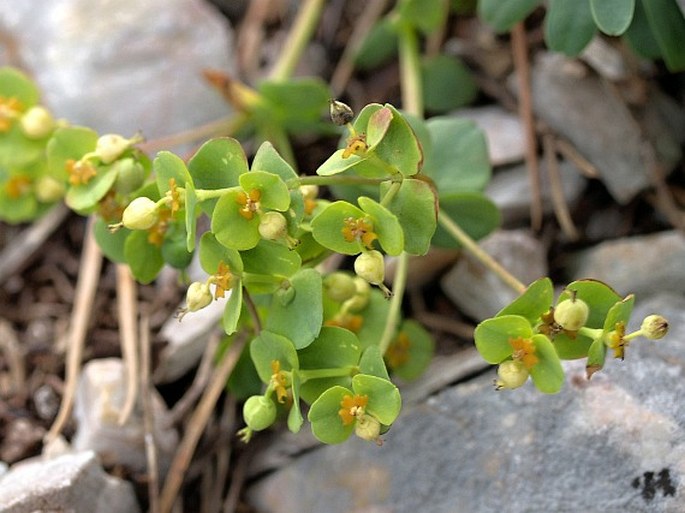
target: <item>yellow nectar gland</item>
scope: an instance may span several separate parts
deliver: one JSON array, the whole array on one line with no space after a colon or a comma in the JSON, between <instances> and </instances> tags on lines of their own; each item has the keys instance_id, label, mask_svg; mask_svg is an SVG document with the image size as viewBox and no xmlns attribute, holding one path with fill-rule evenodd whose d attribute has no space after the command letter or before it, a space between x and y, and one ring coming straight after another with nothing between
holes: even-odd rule
<instances>
[{"instance_id":1,"label":"yellow nectar gland","mask_svg":"<svg viewBox=\"0 0 685 513\"><path fill-rule=\"evenodd\" d=\"M220 261L216 273L212 276L212 281L215 285L215 299L223 298L226 292L232 288L232 279L233 277L231 272L229 266L222 261Z\"/></svg>"},{"instance_id":2,"label":"yellow nectar gland","mask_svg":"<svg viewBox=\"0 0 685 513\"><path fill-rule=\"evenodd\" d=\"M373 230L373 226L371 222L364 218L356 219L352 217L349 217L344 220L344 226L341 230L344 238L347 242L352 242L357 241L362 243L367 249L372 249L372 242L378 238L377 234Z\"/></svg>"},{"instance_id":3,"label":"yellow nectar gland","mask_svg":"<svg viewBox=\"0 0 685 513\"><path fill-rule=\"evenodd\" d=\"M361 329L363 325L364 319L361 315L357 315L348 313L341 313L323 323L327 326L344 328L357 334Z\"/></svg>"},{"instance_id":4,"label":"yellow nectar gland","mask_svg":"<svg viewBox=\"0 0 685 513\"><path fill-rule=\"evenodd\" d=\"M252 220L259 207L259 201L261 197L261 191L258 189L254 189L247 193L243 191L239 192L236 198L236 202L240 205L239 214L247 220Z\"/></svg>"},{"instance_id":5,"label":"yellow nectar gland","mask_svg":"<svg viewBox=\"0 0 685 513\"><path fill-rule=\"evenodd\" d=\"M169 200L169 207L171 211L172 216L181 209L181 204L180 193L177 186L175 178L169 178L169 190L167 193Z\"/></svg>"},{"instance_id":6,"label":"yellow nectar gland","mask_svg":"<svg viewBox=\"0 0 685 513\"><path fill-rule=\"evenodd\" d=\"M338 413L344 426L350 426L357 418L361 418L365 414L365 409L368 403L368 396L356 394L352 396L348 394L344 396L340 404L341 408Z\"/></svg>"},{"instance_id":7,"label":"yellow nectar gland","mask_svg":"<svg viewBox=\"0 0 685 513\"><path fill-rule=\"evenodd\" d=\"M389 346L384 356L386 362L390 368L395 369L403 365L409 361L411 342L409 338L405 333L401 332L398 336Z\"/></svg>"},{"instance_id":8,"label":"yellow nectar gland","mask_svg":"<svg viewBox=\"0 0 685 513\"><path fill-rule=\"evenodd\" d=\"M158 247L161 247L163 243L165 234L169 226L169 222L171 219L171 209L164 207L160 207L158 210L158 220L148 231L148 235L147 239L149 243Z\"/></svg>"},{"instance_id":9,"label":"yellow nectar gland","mask_svg":"<svg viewBox=\"0 0 685 513\"><path fill-rule=\"evenodd\" d=\"M347 141L347 145L343 152L342 157L344 159L346 159L352 155L356 155L361 156L365 155L368 148L366 141L366 134L360 134L349 138Z\"/></svg>"},{"instance_id":10,"label":"yellow nectar gland","mask_svg":"<svg viewBox=\"0 0 685 513\"><path fill-rule=\"evenodd\" d=\"M94 166L88 161L68 159L66 162L65 166L69 176L69 183L74 186L85 185L90 182L90 180L96 176L97 172Z\"/></svg>"},{"instance_id":11,"label":"yellow nectar gland","mask_svg":"<svg viewBox=\"0 0 685 513\"><path fill-rule=\"evenodd\" d=\"M535 365L539 362L539 359L535 353L535 348L532 339L519 337L517 338L510 338L509 343L513 349L512 357L514 360L521 361L526 368L530 370Z\"/></svg>"},{"instance_id":12,"label":"yellow nectar gland","mask_svg":"<svg viewBox=\"0 0 685 513\"><path fill-rule=\"evenodd\" d=\"M271 381L274 386L278 402L284 404L288 396L287 391L287 378L283 370L281 370L280 361L274 359L271 363L271 368L272 372Z\"/></svg>"},{"instance_id":13,"label":"yellow nectar gland","mask_svg":"<svg viewBox=\"0 0 685 513\"><path fill-rule=\"evenodd\" d=\"M625 349L628 345L628 340L625 340L625 322L620 321L615 324L614 330L609 334L608 341L608 346L614 351L614 358L619 358L623 360L625 356Z\"/></svg>"},{"instance_id":14,"label":"yellow nectar gland","mask_svg":"<svg viewBox=\"0 0 685 513\"><path fill-rule=\"evenodd\" d=\"M23 109L21 102L17 99L13 97L8 98L0 96L0 132L8 132L11 128L13 123L19 116Z\"/></svg>"},{"instance_id":15,"label":"yellow nectar gland","mask_svg":"<svg viewBox=\"0 0 685 513\"><path fill-rule=\"evenodd\" d=\"M5 190L8 196L13 199L17 199L26 194L30 191L31 187L31 180L27 177L22 175L14 176L7 181L5 185Z\"/></svg>"}]
</instances>

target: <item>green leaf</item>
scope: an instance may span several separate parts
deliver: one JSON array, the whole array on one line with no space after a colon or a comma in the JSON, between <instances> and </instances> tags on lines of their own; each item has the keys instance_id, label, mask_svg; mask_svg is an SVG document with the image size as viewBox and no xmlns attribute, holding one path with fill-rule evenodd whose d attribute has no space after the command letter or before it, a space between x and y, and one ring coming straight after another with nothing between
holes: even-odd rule
<instances>
[{"instance_id":1,"label":"green leaf","mask_svg":"<svg viewBox=\"0 0 685 513\"><path fill-rule=\"evenodd\" d=\"M208 231L203 234L200 240L199 253L200 264L202 268L207 274L211 275L217 272L220 262L224 262L233 273L240 274L243 270L243 263L241 259L241 255L235 250L229 249L218 242L213 234Z\"/></svg>"},{"instance_id":2,"label":"green leaf","mask_svg":"<svg viewBox=\"0 0 685 513\"><path fill-rule=\"evenodd\" d=\"M265 240L261 240L257 246L241 253L245 271L251 273L273 276L280 278L288 278L294 275L301 267L301 260L297 252L292 251L282 245L275 242Z\"/></svg>"},{"instance_id":3,"label":"green leaf","mask_svg":"<svg viewBox=\"0 0 685 513\"><path fill-rule=\"evenodd\" d=\"M554 347L560 359L566 360L570 360L587 357L588 351L593 341L590 337L584 336L579 334L572 338L562 332L554 337L553 342Z\"/></svg>"},{"instance_id":4,"label":"green leaf","mask_svg":"<svg viewBox=\"0 0 685 513\"><path fill-rule=\"evenodd\" d=\"M270 142L266 141L260 145L254 157L251 168L252 171L265 171L277 175L285 182L291 179L298 177L291 165L283 159Z\"/></svg>"},{"instance_id":5,"label":"green leaf","mask_svg":"<svg viewBox=\"0 0 685 513\"><path fill-rule=\"evenodd\" d=\"M291 388L293 396L293 400L292 405L288 414L287 422L288 428L291 432L296 433L301 429L304 421L300 408L300 383L301 385L299 374L297 370L293 370L291 376Z\"/></svg>"},{"instance_id":6,"label":"green leaf","mask_svg":"<svg viewBox=\"0 0 685 513\"><path fill-rule=\"evenodd\" d=\"M661 58L662 54L659 44L656 40L652 32L642 1L635 2L635 9L632 23L624 35L631 49L638 55L647 59L656 59Z\"/></svg>"},{"instance_id":7,"label":"green leaf","mask_svg":"<svg viewBox=\"0 0 685 513\"><path fill-rule=\"evenodd\" d=\"M428 111L441 113L456 109L471 104L476 98L478 94L478 87L470 71L461 60L453 56L442 54L424 59L422 63L422 77L424 105Z\"/></svg>"},{"instance_id":8,"label":"green leaf","mask_svg":"<svg viewBox=\"0 0 685 513\"><path fill-rule=\"evenodd\" d=\"M78 160L87 153L95 149L98 137L97 133L91 129L83 127L65 127L56 129L47 145L48 166L50 175L61 181L68 181L68 175L65 165L68 159Z\"/></svg>"},{"instance_id":9,"label":"green leaf","mask_svg":"<svg viewBox=\"0 0 685 513\"><path fill-rule=\"evenodd\" d=\"M272 362L276 361L280 362L280 371L289 371L299 368L298 357L292 342L285 337L263 329L258 336L251 341L250 346L250 354L258 375L263 383L269 383L273 374Z\"/></svg>"},{"instance_id":10,"label":"green leaf","mask_svg":"<svg viewBox=\"0 0 685 513\"><path fill-rule=\"evenodd\" d=\"M98 166L96 175L84 185L70 186L65 197L65 202L72 210L84 212L94 208L101 199L109 192L117 178L117 169L113 166Z\"/></svg>"},{"instance_id":11,"label":"green leaf","mask_svg":"<svg viewBox=\"0 0 685 513\"><path fill-rule=\"evenodd\" d=\"M0 96L7 98L16 98L21 104L22 112L38 103L39 95L39 91L35 83L19 70L11 67L0 67Z\"/></svg>"},{"instance_id":12,"label":"green leaf","mask_svg":"<svg viewBox=\"0 0 685 513\"><path fill-rule=\"evenodd\" d=\"M357 166L361 163L369 160L369 156L361 157L357 155L351 155L346 158L343 158L344 149L339 149L332 154L315 172L320 176L332 176L351 169Z\"/></svg>"},{"instance_id":13,"label":"green leaf","mask_svg":"<svg viewBox=\"0 0 685 513\"><path fill-rule=\"evenodd\" d=\"M500 211L492 201L481 193L471 192L440 196L440 209L463 229L471 238L478 240L486 236L499 226L501 221ZM445 248L456 248L460 247L459 243L439 225L432 240L433 245Z\"/></svg>"},{"instance_id":14,"label":"green leaf","mask_svg":"<svg viewBox=\"0 0 685 513\"><path fill-rule=\"evenodd\" d=\"M134 277L141 283L146 284L154 280L164 264L160 249L154 245L149 243L147 239L148 235L147 231L137 231L132 232L126 239L124 246L124 255Z\"/></svg>"},{"instance_id":15,"label":"green leaf","mask_svg":"<svg viewBox=\"0 0 685 513\"><path fill-rule=\"evenodd\" d=\"M554 290L552 282L548 277L543 277L530 284L522 295L501 310L496 316L509 315L518 315L524 317L532 324L536 324L542 315L548 311L553 304L554 296Z\"/></svg>"},{"instance_id":16,"label":"green leaf","mask_svg":"<svg viewBox=\"0 0 685 513\"><path fill-rule=\"evenodd\" d=\"M212 214L211 229L219 242L228 248L241 251L254 248L261 240L258 229L259 223L259 215L254 215L251 219L247 219L240 214L240 210L241 206L237 199L243 192L237 189L230 189L220 197Z\"/></svg>"},{"instance_id":17,"label":"green leaf","mask_svg":"<svg viewBox=\"0 0 685 513\"><path fill-rule=\"evenodd\" d=\"M358 202L362 210L370 216L373 222L373 229L378 236L378 240L382 248L388 255L395 256L399 255L404 249L404 234L401 226L396 216L385 207L368 197L359 197Z\"/></svg>"},{"instance_id":18,"label":"green leaf","mask_svg":"<svg viewBox=\"0 0 685 513\"><path fill-rule=\"evenodd\" d=\"M426 154L426 160L422 171L434 181L441 200L444 196L459 193L474 191L480 192L484 189L491 177L491 168L488 155L487 144L484 133L475 123L469 120L451 117L438 117L430 119L426 124L432 143L430 152Z\"/></svg>"},{"instance_id":19,"label":"green leaf","mask_svg":"<svg viewBox=\"0 0 685 513\"><path fill-rule=\"evenodd\" d=\"M186 240L186 247L188 252L194 251L195 247L197 220L197 207L198 203L197 198L193 184L190 182L186 182L184 186L185 190L185 227L187 235Z\"/></svg>"},{"instance_id":20,"label":"green leaf","mask_svg":"<svg viewBox=\"0 0 685 513\"><path fill-rule=\"evenodd\" d=\"M595 340L592 343L589 348L586 364L586 372L588 379L596 372L602 369L604 365L606 356L607 348L606 344L604 342L603 337L600 336Z\"/></svg>"},{"instance_id":21,"label":"green leaf","mask_svg":"<svg viewBox=\"0 0 685 513\"><path fill-rule=\"evenodd\" d=\"M294 78L287 81L266 81L261 83L257 89L266 103L265 107L259 107L255 113L257 124L267 126L276 124L293 133L300 133L315 130L321 126L320 120L322 114L326 109L331 95L327 84L318 78L307 77L303 78Z\"/></svg>"},{"instance_id":22,"label":"green leaf","mask_svg":"<svg viewBox=\"0 0 685 513\"><path fill-rule=\"evenodd\" d=\"M153 170L160 195L162 198L170 189L170 180L174 179L177 186L180 187L188 182L192 182L193 180L183 160L176 155L168 151L160 151L153 161Z\"/></svg>"},{"instance_id":23,"label":"green leaf","mask_svg":"<svg viewBox=\"0 0 685 513\"><path fill-rule=\"evenodd\" d=\"M388 210L395 215L404 233L404 251L414 255L423 255L427 253L430 247L430 243L437 226L437 198L432 187L426 181L414 179L403 179L399 190L387 205ZM384 182L381 186L381 194L385 196L391 184Z\"/></svg>"},{"instance_id":24,"label":"green leaf","mask_svg":"<svg viewBox=\"0 0 685 513\"><path fill-rule=\"evenodd\" d=\"M419 142L411 127L401 114L391 104L387 104L383 107L390 109L393 115L390 125L385 135L379 144L375 148L373 152L376 155L383 161L396 169L406 177L414 175L420 171L423 161L423 152Z\"/></svg>"},{"instance_id":25,"label":"green leaf","mask_svg":"<svg viewBox=\"0 0 685 513\"><path fill-rule=\"evenodd\" d=\"M222 316L222 326L226 334L230 335L236 332L239 320L241 315L243 302L242 298L243 294L242 286L238 280L231 288L229 297Z\"/></svg>"},{"instance_id":26,"label":"green leaf","mask_svg":"<svg viewBox=\"0 0 685 513\"><path fill-rule=\"evenodd\" d=\"M397 52L398 44L397 37L397 33L390 18L386 17L375 24L363 41L359 49L354 57L354 62L356 67L361 70L369 70L377 67L390 60Z\"/></svg>"},{"instance_id":27,"label":"green leaf","mask_svg":"<svg viewBox=\"0 0 685 513\"><path fill-rule=\"evenodd\" d=\"M333 386L320 395L318 399L311 405L308 415L308 420L310 421L312 432L319 441L329 444L335 444L344 442L352 433L354 429L354 422L347 426L343 425L342 420L338 413L340 409L343 398L347 395L353 396L351 391L341 386Z\"/></svg>"},{"instance_id":28,"label":"green leaf","mask_svg":"<svg viewBox=\"0 0 685 513\"><path fill-rule=\"evenodd\" d=\"M564 372L557 354L550 340L545 335L537 334L532 337L535 348L535 352L539 360L530 370L531 377L536 387L544 393L551 394L558 393L563 385L564 381Z\"/></svg>"},{"instance_id":29,"label":"green leaf","mask_svg":"<svg viewBox=\"0 0 685 513\"><path fill-rule=\"evenodd\" d=\"M391 345L385 355L386 361L394 375L406 381L411 381L416 379L421 376L432 360L434 354L435 344L432 336L418 323L412 320L405 320L402 324L399 331L399 337L405 336L409 344L406 350L406 361L402 362L396 366L391 365L392 361L390 357L393 352L393 345L398 343L397 338Z\"/></svg>"},{"instance_id":30,"label":"green leaf","mask_svg":"<svg viewBox=\"0 0 685 513\"><path fill-rule=\"evenodd\" d=\"M513 349L509 339L522 338L531 338L533 334L531 325L526 318L516 315L504 315L498 317L487 319L479 324L475 329L474 336L476 347L483 358L489 363L494 364L498 364L513 354Z\"/></svg>"},{"instance_id":31,"label":"green leaf","mask_svg":"<svg viewBox=\"0 0 685 513\"><path fill-rule=\"evenodd\" d=\"M541 2L541 0L479 0L478 5L478 15L496 31L501 33L509 31L516 23L525 19Z\"/></svg>"},{"instance_id":32,"label":"green leaf","mask_svg":"<svg viewBox=\"0 0 685 513\"><path fill-rule=\"evenodd\" d=\"M241 354L236 365L229 378L227 384L229 391L234 395L237 400L243 400L253 395L259 394L262 388L262 383L257 373L253 362L250 355L250 346L246 345ZM221 346L228 346L234 337L226 337L221 341Z\"/></svg>"},{"instance_id":33,"label":"green leaf","mask_svg":"<svg viewBox=\"0 0 685 513\"><path fill-rule=\"evenodd\" d=\"M635 0L590 0L590 4L593 18L596 24L602 32L609 35L616 36L623 34L628 28L633 18L635 4Z\"/></svg>"},{"instance_id":34,"label":"green leaf","mask_svg":"<svg viewBox=\"0 0 685 513\"><path fill-rule=\"evenodd\" d=\"M669 70L673 72L685 70L685 48L684 44L685 38L685 19L683 13L674 0L641 0L652 33L660 48L665 63Z\"/></svg>"},{"instance_id":35,"label":"green leaf","mask_svg":"<svg viewBox=\"0 0 685 513\"><path fill-rule=\"evenodd\" d=\"M239 181L246 194L253 190L259 190L261 194L259 203L263 208L277 210L282 212L288 209L290 202L290 194L287 186L280 177L276 174L264 171L251 171L240 176Z\"/></svg>"},{"instance_id":36,"label":"green leaf","mask_svg":"<svg viewBox=\"0 0 685 513\"><path fill-rule=\"evenodd\" d=\"M34 195L30 192L17 198L9 196L6 192L5 188L0 183L0 220L13 224L20 223L33 220L38 214L38 204Z\"/></svg>"},{"instance_id":37,"label":"green leaf","mask_svg":"<svg viewBox=\"0 0 685 513\"><path fill-rule=\"evenodd\" d=\"M357 333L362 349L375 345L377 345L383 334L390 306L390 302L386 299L383 293L376 289L370 290L369 303L359 314L363 316L363 322L361 327Z\"/></svg>"},{"instance_id":38,"label":"green leaf","mask_svg":"<svg viewBox=\"0 0 685 513\"><path fill-rule=\"evenodd\" d=\"M235 139L226 137L212 139L203 144L188 162L188 170L197 189L214 190L237 186L240 175L248 171L247 159L239 142ZM218 199L209 199L201 203L202 210L210 216Z\"/></svg>"},{"instance_id":39,"label":"green leaf","mask_svg":"<svg viewBox=\"0 0 685 513\"><path fill-rule=\"evenodd\" d=\"M395 420L399 414L401 409L401 397L399 391L395 385L388 380L375 376L363 374L356 374L352 380L352 388L355 394L368 396L368 402L366 408L366 412L372 415L384 425L391 425Z\"/></svg>"},{"instance_id":40,"label":"green leaf","mask_svg":"<svg viewBox=\"0 0 685 513\"><path fill-rule=\"evenodd\" d=\"M165 234L161 249L162 257L166 263L177 269L186 269L191 262L193 255L192 251L188 251L186 242L187 236L185 230L185 226L179 222L171 222Z\"/></svg>"},{"instance_id":41,"label":"green leaf","mask_svg":"<svg viewBox=\"0 0 685 513\"><path fill-rule=\"evenodd\" d=\"M294 343L296 349L301 349L311 344L320 332L323 320L322 293L322 281L320 273L314 269L302 269L290 279L290 285L295 291L293 299L287 304L277 301L272 302L266 324L266 329L286 337Z\"/></svg>"},{"instance_id":42,"label":"green leaf","mask_svg":"<svg viewBox=\"0 0 685 513\"><path fill-rule=\"evenodd\" d=\"M345 220L349 218L358 219L366 218L367 214L362 210L347 202L343 201L336 201L328 206L316 216L312 220L311 224L313 237L321 245L336 252L349 255L355 255L361 252L364 248L361 242L355 239L351 241L347 241L342 233L345 226Z\"/></svg>"},{"instance_id":43,"label":"green leaf","mask_svg":"<svg viewBox=\"0 0 685 513\"><path fill-rule=\"evenodd\" d=\"M398 13L401 21L415 27L420 30L423 34L428 35L438 30L445 21L448 10L443 0L402 0L399 5Z\"/></svg>"},{"instance_id":44,"label":"green leaf","mask_svg":"<svg viewBox=\"0 0 685 513\"><path fill-rule=\"evenodd\" d=\"M359 361L359 372L363 374L374 376L388 380L389 380L389 377L385 362L378 346L376 345L371 345L364 350Z\"/></svg>"},{"instance_id":45,"label":"green leaf","mask_svg":"<svg viewBox=\"0 0 685 513\"><path fill-rule=\"evenodd\" d=\"M607 313L603 328L603 332L607 333L616 329L617 324L622 323L627 327L632 311L634 304L635 296L631 294L619 302L618 302L611 307Z\"/></svg>"},{"instance_id":46,"label":"green leaf","mask_svg":"<svg viewBox=\"0 0 685 513\"><path fill-rule=\"evenodd\" d=\"M544 28L546 45L552 50L571 56L577 56L590 41L596 32L596 28L588 0L575 1L561 0L550 0Z\"/></svg>"},{"instance_id":47,"label":"green leaf","mask_svg":"<svg viewBox=\"0 0 685 513\"><path fill-rule=\"evenodd\" d=\"M370 116L366 132L366 142L370 150L376 147L381 141L386 134L390 126L393 119L393 113L388 107L384 107L378 110L377 110Z\"/></svg>"},{"instance_id":48,"label":"green leaf","mask_svg":"<svg viewBox=\"0 0 685 513\"><path fill-rule=\"evenodd\" d=\"M124 248L126 239L132 232L126 228L122 228L113 233L109 230L107 222L100 217L97 217L93 227L95 240L105 256L110 260L114 262L121 263L125 262Z\"/></svg>"}]
</instances>

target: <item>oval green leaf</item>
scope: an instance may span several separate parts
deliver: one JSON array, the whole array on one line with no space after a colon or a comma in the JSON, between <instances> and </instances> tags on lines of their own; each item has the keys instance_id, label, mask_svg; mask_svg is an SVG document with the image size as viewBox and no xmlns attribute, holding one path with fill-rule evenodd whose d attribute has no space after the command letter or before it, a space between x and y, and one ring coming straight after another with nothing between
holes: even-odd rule
<instances>
[{"instance_id":1,"label":"oval green leaf","mask_svg":"<svg viewBox=\"0 0 685 513\"><path fill-rule=\"evenodd\" d=\"M513 349L509 339L518 338L531 338L533 334L531 325L529 321L523 317L516 315L503 315L503 316L487 319L479 324L474 331L474 338L476 347L483 358L489 363L494 364L498 364L512 355Z\"/></svg>"},{"instance_id":2,"label":"oval green leaf","mask_svg":"<svg viewBox=\"0 0 685 513\"><path fill-rule=\"evenodd\" d=\"M600 30L606 34L613 36L617 36L622 34L627 30L631 23L633 18L635 6L635 0L590 0L590 4L593 18Z\"/></svg>"},{"instance_id":3,"label":"oval green leaf","mask_svg":"<svg viewBox=\"0 0 685 513\"><path fill-rule=\"evenodd\" d=\"M565 375L558 356L551 342L545 335L539 334L533 336L533 342L539 361L530 370L531 377L536 387L544 393L551 394L558 393L563 385Z\"/></svg>"}]
</instances>

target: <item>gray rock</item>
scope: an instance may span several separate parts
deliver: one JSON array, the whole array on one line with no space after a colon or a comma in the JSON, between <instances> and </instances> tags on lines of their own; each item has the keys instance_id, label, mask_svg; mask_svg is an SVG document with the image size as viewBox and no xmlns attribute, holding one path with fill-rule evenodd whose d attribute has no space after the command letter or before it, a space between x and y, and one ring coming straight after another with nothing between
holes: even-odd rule
<instances>
[{"instance_id":1,"label":"gray rock","mask_svg":"<svg viewBox=\"0 0 685 513\"><path fill-rule=\"evenodd\" d=\"M484 131L487 139L490 162L493 166L497 166L519 162L523 160L526 146L524 130L518 116L497 105L483 107L462 109L454 113L456 117L472 120Z\"/></svg>"},{"instance_id":2,"label":"gray rock","mask_svg":"<svg viewBox=\"0 0 685 513\"><path fill-rule=\"evenodd\" d=\"M122 464L136 471L144 472L147 467L144 436L145 434L141 408L136 407L124 425L119 425L118 420L125 401L126 387L126 372L121 360L117 358L90 360L84 367L75 396L74 414L78 427L72 442L73 448L78 451L91 450L96 451L105 465ZM166 407L161 397L154 393L151 398L154 421L154 433L160 469L165 472L175 451L178 441L178 435L174 429L166 426Z\"/></svg>"},{"instance_id":3,"label":"gray rock","mask_svg":"<svg viewBox=\"0 0 685 513\"><path fill-rule=\"evenodd\" d=\"M60 116L103 132L113 132L131 135L140 129L148 139L175 133L228 114L229 110L224 101L201 78L203 68L225 69L230 62L230 44L224 19L204 2L197 0L153 0L142 2L131 0L116 1L58 0L46 3L40 0L0 3L0 30L4 34L3 41L12 41L12 48L5 48L0 57L10 58L26 67L42 88L45 102Z\"/></svg>"},{"instance_id":4,"label":"gray rock","mask_svg":"<svg viewBox=\"0 0 685 513\"><path fill-rule=\"evenodd\" d=\"M665 291L682 292L685 288L685 238L680 232L673 230L642 236L637 236L605 242L568 256L568 267L569 279L593 278L601 280L613 287L620 295L634 293L639 297Z\"/></svg>"},{"instance_id":5,"label":"gray rock","mask_svg":"<svg viewBox=\"0 0 685 513\"><path fill-rule=\"evenodd\" d=\"M522 165L496 171L486 189L486 195L495 202L502 214L504 227L519 225L521 221L529 219L531 198L530 183L526 166ZM572 163L563 160L559 165L559 172L566 203L572 205L578 200L586 184L586 180ZM541 193L543 204L543 212L548 213L553 212L553 208L550 184L545 163L541 162L540 168L541 186Z\"/></svg>"},{"instance_id":6,"label":"gray rock","mask_svg":"<svg viewBox=\"0 0 685 513\"><path fill-rule=\"evenodd\" d=\"M643 137L625 103L612 91L607 83L558 54L542 54L533 67L531 74L532 94L535 113L553 129L571 141L575 146L598 170L601 179L618 202L624 204L649 185L648 164L643 155L643 144L649 144ZM672 160L672 156L661 155L665 167L670 170L677 161ZM675 144L667 144L668 149ZM667 136L674 139L672 134Z\"/></svg>"},{"instance_id":7,"label":"gray rock","mask_svg":"<svg viewBox=\"0 0 685 513\"><path fill-rule=\"evenodd\" d=\"M441 282L442 291L465 313L476 320L482 320L493 315L519 295L515 292L496 275L487 269L471 255L464 254L462 259L444 276ZM547 274L546 248L526 230L505 231L501 230L493 233L481 242L481 247L522 282L526 285Z\"/></svg>"},{"instance_id":8,"label":"gray rock","mask_svg":"<svg viewBox=\"0 0 685 513\"><path fill-rule=\"evenodd\" d=\"M624 80L628 78L628 70L623 56L617 48L608 43L605 39L597 34L584 49L579 57L593 68L597 73L608 79L613 81Z\"/></svg>"},{"instance_id":9,"label":"gray rock","mask_svg":"<svg viewBox=\"0 0 685 513\"><path fill-rule=\"evenodd\" d=\"M661 307L672 322L672 333L660 341L635 340L627 350L625 361L609 360L604 371L586 381L583 361L566 362L567 381L561 393L549 396L536 391L530 383L516 391L496 392L492 385L495 371L447 390L418 406L406 408L386 437L382 448L356 439L339 446L326 447L306 453L296 461L256 483L247 495L257 510L267 513L304 512L372 512L413 513L420 510L435 513L536 513L540 512L682 513L685 490L685 393L685 297L670 296L637 308L636 325L643 315Z\"/></svg>"},{"instance_id":10,"label":"gray rock","mask_svg":"<svg viewBox=\"0 0 685 513\"><path fill-rule=\"evenodd\" d=\"M94 452L90 451L66 455L48 461L36 460L28 460L11 468L0 480L0 510L4 513L28 513L60 511L74 513L138 513L140 509L130 484L117 478L107 475L101 467Z\"/></svg>"}]
</instances>

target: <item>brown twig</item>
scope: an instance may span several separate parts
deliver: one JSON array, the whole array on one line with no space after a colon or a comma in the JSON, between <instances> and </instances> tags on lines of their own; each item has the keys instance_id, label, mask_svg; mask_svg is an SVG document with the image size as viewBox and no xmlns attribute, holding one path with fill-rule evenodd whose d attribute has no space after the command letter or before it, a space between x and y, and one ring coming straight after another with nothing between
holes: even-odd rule
<instances>
[{"instance_id":1,"label":"brown twig","mask_svg":"<svg viewBox=\"0 0 685 513\"><path fill-rule=\"evenodd\" d=\"M19 341L15 331L12 327L11 324L3 319L0 319L0 350L4 356L4 359L9 370L10 379L10 385L7 394L21 394L25 399L28 392L26 381L26 372L24 360L25 351Z\"/></svg>"},{"instance_id":2,"label":"brown twig","mask_svg":"<svg viewBox=\"0 0 685 513\"><path fill-rule=\"evenodd\" d=\"M555 139L553 135L545 133L542 137L543 149L550 186L552 203L556 217L562 230L571 241L576 241L579 237L578 230L574 224L564 195L558 162L555 151Z\"/></svg>"},{"instance_id":3,"label":"brown twig","mask_svg":"<svg viewBox=\"0 0 685 513\"><path fill-rule=\"evenodd\" d=\"M426 39L425 54L426 57L433 57L439 55L441 50L442 45L447 29L447 24L449 12L449 2L446 0L441 0L439 6L442 11L442 22L438 28L427 35Z\"/></svg>"},{"instance_id":4,"label":"brown twig","mask_svg":"<svg viewBox=\"0 0 685 513\"><path fill-rule=\"evenodd\" d=\"M159 513L159 474L157 452L154 434L154 423L152 405L151 358L151 343L150 338L149 315L144 311L141 316L139 337L140 345L140 378L141 398L143 413L144 435L147 466L149 513Z\"/></svg>"},{"instance_id":5,"label":"brown twig","mask_svg":"<svg viewBox=\"0 0 685 513\"><path fill-rule=\"evenodd\" d=\"M270 0L254 0L249 2L247 10L239 27L236 39L238 67L241 71L244 77L251 79L255 78L258 71L260 60L259 56L264 38L264 25L265 21L273 7L273 2Z\"/></svg>"},{"instance_id":6,"label":"brown twig","mask_svg":"<svg viewBox=\"0 0 685 513\"><path fill-rule=\"evenodd\" d=\"M385 9L388 0L371 0L366 3L365 8L355 25L353 31L348 40L347 45L333 73L331 80L331 88L335 96L339 96L344 90L354 70L354 61L365 39Z\"/></svg>"},{"instance_id":7,"label":"brown twig","mask_svg":"<svg viewBox=\"0 0 685 513\"><path fill-rule=\"evenodd\" d=\"M239 496L246 478L248 463L252 455L252 451L249 447L239 458L232 476L231 485L225 499L222 510L222 513L235 513L238 503Z\"/></svg>"},{"instance_id":8,"label":"brown twig","mask_svg":"<svg viewBox=\"0 0 685 513\"><path fill-rule=\"evenodd\" d=\"M134 408L138 394L139 369L140 368L138 355L136 329L137 309L136 284L127 265L123 264L117 264L116 269L117 306L122 356L126 370L126 397L118 418L118 422L120 426L125 424Z\"/></svg>"},{"instance_id":9,"label":"brown twig","mask_svg":"<svg viewBox=\"0 0 685 513\"><path fill-rule=\"evenodd\" d=\"M185 433L173 460L160 497L160 513L169 513L172 509L184 480L185 472L191 460L198 442L212 413L217 400L225 388L226 382L236 364L245 344L245 337L237 337L232 345L224 355L221 361L215 369L211 379L202 397L189 422Z\"/></svg>"},{"instance_id":10,"label":"brown twig","mask_svg":"<svg viewBox=\"0 0 685 513\"><path fill-rule=\"evenodd\" d=\"M555 144L556 150L564 157L575 164L584 176L588 178L595 179L599 178L599 173L596 167L579 152L575 147L575 146L568 141L558 136L555 139Z\"/></svg>"},{"instance_id":11,"label":"brown twig","mask_svg":"<svg viewBox=\"0 0 685 513\"><path fill-rule=\"evenodd\" d=\"M14 238L0 254L0 283L3 283L8 277L17 272L23 267L31 256L43 245L45 241L64 220L70 211L65 205L60 203L25 230L19 236Z\"/></svg>"},{"instance_id":12,"label":"brown twig","mask_svg":"<svg viewBox=\"0 0 685 513\"><path fill-rule=\"evenodd\" d=\"M531 217L531 227L536 231L540 230L543 216L542 201L536 142L535 126L533 114L530 75L530 69L528 57L528 47L526 37L526 32L522 21L513 27L511 34L511 40L514 64L516 69L519 83L519 115L524 126L526 138L526 149L525 158L529 176L531 195L530 213Z\"/></svg>"},{"instance_id":13,"label":"brown twig","mask_svg":"<svg viewBox=\"0 0 685 513\"><path fill-rule=\"evenodd\" d=\"M91 313L98 284L102 261L102 254L95 240L93 231L94 217L91 216L86 225L86 232L83 251L80 264L80 271L76 291L76 295L71 317L67 351L65 388L58 414L50 430L45 437L45 445L50 444L61 432L69 418L73 405L80 369L88 323Z\"/></svg>"},{"instance_id":14,"label":"brown twig","mask_svg":"<svg viewBox=\"0 0 685 513\"><path fill-rule=\"evenodd\" d=\"M458 337L470 340L473 338L474 328L472 325L449 318L445 316L426 311L415 314L417 320L428 328L442 332L452 334Z\"/></svg>"}]
</instances>

